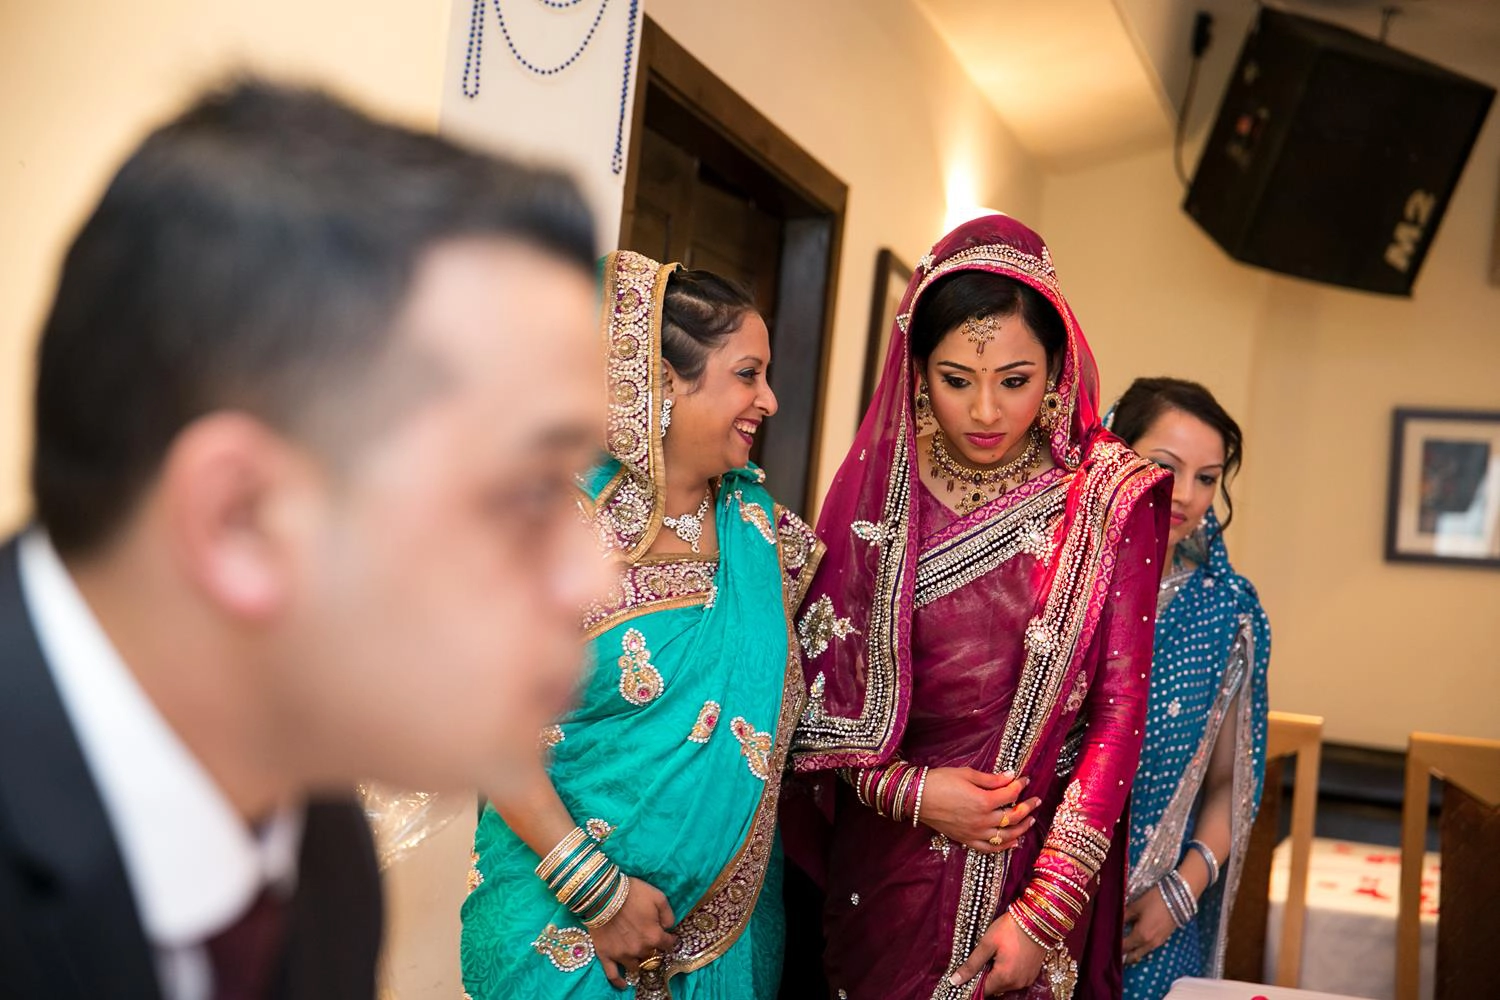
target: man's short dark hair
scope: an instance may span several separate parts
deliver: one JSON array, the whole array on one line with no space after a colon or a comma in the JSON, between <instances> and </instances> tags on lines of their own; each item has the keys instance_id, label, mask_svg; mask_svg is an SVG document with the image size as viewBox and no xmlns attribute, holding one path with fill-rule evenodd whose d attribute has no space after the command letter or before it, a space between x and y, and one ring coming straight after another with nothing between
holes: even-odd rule
<instances>
[{"instance_id":1,"label":"man's short dark hair","mask_svg":"<svg viewBox=\"0 0 1500 1000\"><path fill-rule=\"evenodd\" d=\"M153 132L121 168L65 257L56 297L39 348L32 483L38 518L61 553L80 553L108 542L138 502L176 435L193 420L217 409L236 408L294 433L314 402L336 392L345 400L384 351L422 253L441 241L471 237L512 238L590 270L595 256L592 218L575 184L561 174L524 167L469 150L437 136L378 122L320 92L244 80L204 96L178 118Z\"/></svg>"}]
</instances>

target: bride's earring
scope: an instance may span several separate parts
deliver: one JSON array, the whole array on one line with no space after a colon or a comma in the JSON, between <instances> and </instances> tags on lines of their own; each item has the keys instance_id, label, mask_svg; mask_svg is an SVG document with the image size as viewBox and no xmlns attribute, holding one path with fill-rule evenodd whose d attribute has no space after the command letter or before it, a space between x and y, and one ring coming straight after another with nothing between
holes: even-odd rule
<instances>
[{"instance_id":1,"label":"bride's earring","mask_svg":"<svg viewBox=\"0 0 1500 1000\"><path fill-rule=\"evenodd\" d=\"M1055 381L1049 380L1037 417L1037 425L1044 430L1050 430L1057 420L1062 406L1061 396L1057 389Z\"/></svg>"},{"instance_id":2,"label":"bride's earring","mask_svg":"<svg viewBox=\"0 0 1500 1000\"><path fill-rule=\"evenodd\" d=\"M673 399L669 397L663 401L662 405L660 421L660 433L662 438L666 437L671 421L671 413L674 403Z\"/></svg>"},{"instance_id":3,"label":"bride's earring","mask_svg":"<svg viewBox=\"0 0 1500 1000\"><path fill-rule=\"evenodd\" d=\"M921 379L915 401L916 413L919 419L925 419L931 415L931 402L927 382Z\"/></svg>"}]
</instances>

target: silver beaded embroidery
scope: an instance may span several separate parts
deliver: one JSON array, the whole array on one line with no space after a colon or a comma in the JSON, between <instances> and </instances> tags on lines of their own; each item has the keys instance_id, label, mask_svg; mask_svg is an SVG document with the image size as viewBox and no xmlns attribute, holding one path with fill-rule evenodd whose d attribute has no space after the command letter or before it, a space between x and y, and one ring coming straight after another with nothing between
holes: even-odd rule
<instances>
[{"instance_id":1,"label":"silver beaded embroidery","mask_svg":"<svg viewBox=\"0 0 1500 1000\"><path fill-rule=\"evenodd\" d=\"M878 547L886 543L891 536L891 528L884 522L875 522L859 520L851 523L851 532L856 537Z\"/></svg>"},{"instance_id":2,"label":"silver beaded embroidery","mask_svg":"<svg viewBox=\"0 0 1500 1000\"><path fill-rule=\"evenodd\" d=\"M825 652L833 640L842 640L857 632L849 618L837 616L830 597L825 593L812 603L797 626L798 638L807 657L812 660Z\"/></svg>"},{"instance_id":3,"label":"silver beaded embroidery","mask_svg":"<svg viewBox=\"0 0 1500 1000\"><path fill-rule=\"evenodd\" d=\"M1042 560L1051 558L1053 529L1063 514L1067 500L1067 480L1059 479L972 530L925 551L918 558L915 604L921 607L968 585L1018 555L1025 553Z\"/></svg>"},{"instance_id":4,"label":"silver beaded embroidery","mask_svg":"<svg viewBox=\"0 0 1500 1000\"><path fill-rule=\"evenodd\" d=\"M804 724L812 725L820 721L824 714L824 705L823 701L826 687L826 676L820 671L813 679L808 688L808 700L801 717Z\"/></svg>"}]
</instances>

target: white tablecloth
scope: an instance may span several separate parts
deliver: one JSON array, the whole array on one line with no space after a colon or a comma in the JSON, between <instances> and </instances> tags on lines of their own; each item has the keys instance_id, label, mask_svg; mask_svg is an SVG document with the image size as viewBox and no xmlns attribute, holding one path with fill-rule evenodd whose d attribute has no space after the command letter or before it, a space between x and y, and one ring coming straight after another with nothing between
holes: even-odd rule
<instances>
[{"instance_id":1,"label":"white tablecloth","mask_svg":"<svg viewBox=\"0 0 1500 1000\"><path fill-rule=\"evenodd\" d=\"M1177 981L1166 996L1165 1000L1350 1000L1334 994L1225 980L1184 978Z\"/></svg>"},{"instance_id":2,"label":"white tablecloth","mask_svg":"<svg viewBox=\"0 0 1500 1000\"><path fill-rule=\"evenodd\" d=\"M1395 951L1400 865L1399 851L1381 846L1319 838L1312 843L1300 988L1350 997L1390 1000L1394 997ZM1424 858L1421 918L1421 995L1424 1000L1432 999L1436 932L1439 898L1439 854L1428 852ZM1289 872L1290 840L1284 841L1275 849L1270 886L1265 978L1274 979Z\"/></svg>"}]
</instances>

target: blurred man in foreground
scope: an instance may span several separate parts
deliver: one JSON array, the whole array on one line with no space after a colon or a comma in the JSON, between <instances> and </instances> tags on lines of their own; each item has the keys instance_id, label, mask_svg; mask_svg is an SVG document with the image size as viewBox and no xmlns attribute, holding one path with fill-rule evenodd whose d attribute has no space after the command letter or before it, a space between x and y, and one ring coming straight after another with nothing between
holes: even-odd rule
<instances>
[{"instance_id":1,"label":"blurred man in foreground","mask_svg":"<svg viewBox=\"0 0 1500 1000\"><path fill-rule=\"evenodd\" d=\"M366 776L413 788L496 787L568 695L578 670L577 611L603 584L605 571L572 507L573 474L593 459L602 425L591 219L573 183L374 121L319 93L246 82L212 94L148 137L121 169L69 250L40 344L32 476L36 523L0 548L0 994L20 998L371 997L381 906L368 828L347 790Z\"/></svg>"}]
</instances>

